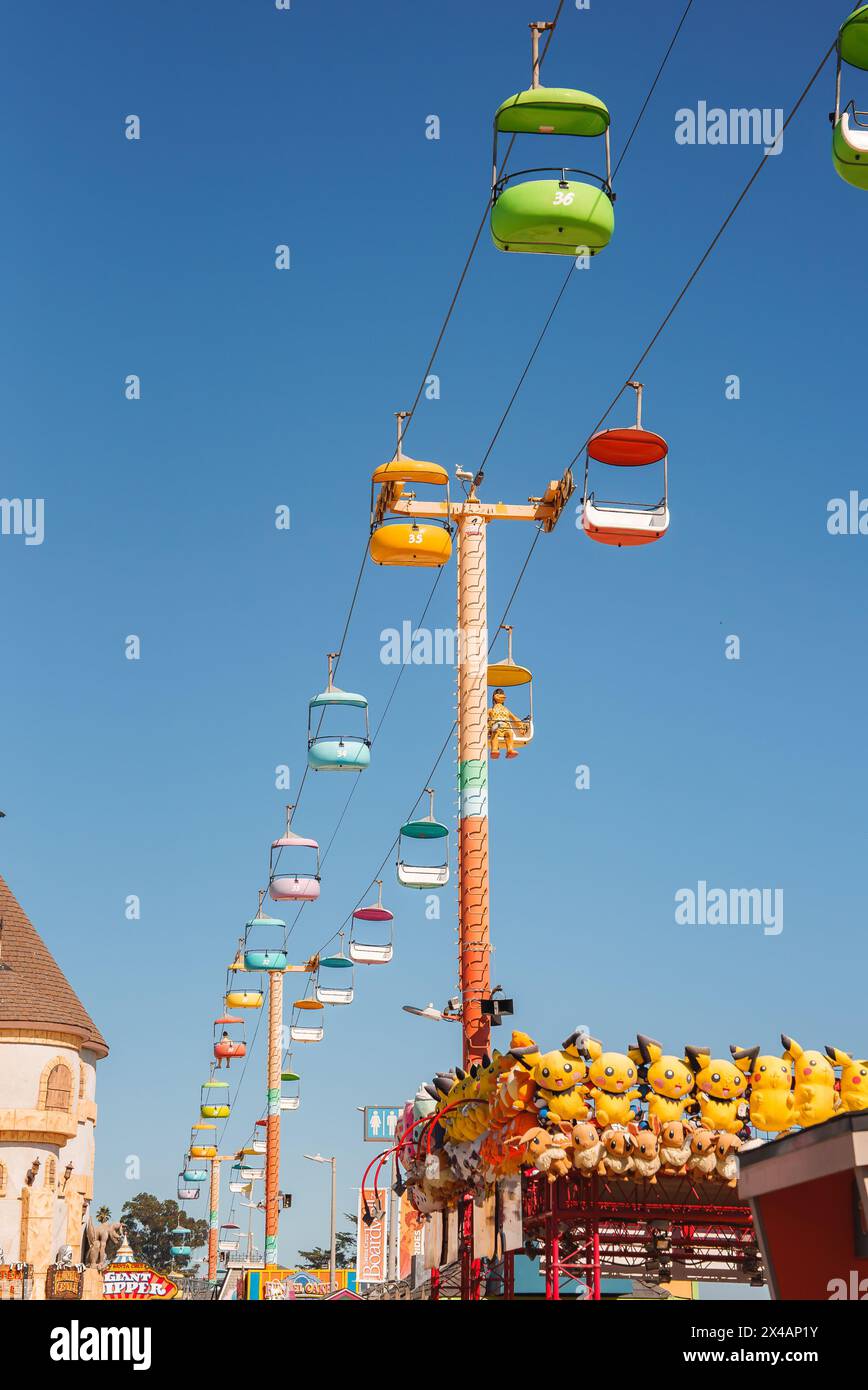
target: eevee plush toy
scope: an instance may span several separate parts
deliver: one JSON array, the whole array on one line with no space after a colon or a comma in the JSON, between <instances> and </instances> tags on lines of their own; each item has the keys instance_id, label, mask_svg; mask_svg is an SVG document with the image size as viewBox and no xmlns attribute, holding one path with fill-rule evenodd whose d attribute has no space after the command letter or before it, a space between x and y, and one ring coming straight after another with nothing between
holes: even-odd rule
<instances>
[{"instance_id":1,"label":"eevee plush toy","mask_svg":"<svg viewBox=\"0 0 868 1390\"><path fill-rule=\"evenodd\" d=\"M632 1135L625 1128L609 1128L604 1131L601 1138L605 1168L608 1174L623 1177L630 1173L633 1167L632 1153L634 1141Z\"/></svg>"},{"instance_id":2,"label":"eevee plush toy","mask_svg":"<svg viewBox=\"0 0 868 1390\"><path fill-rule=\"evenodd\" d=\"M733 1134L723 1133L717 1136L714 1149L716 1172L718 1178L730 1187L736 1187L738 1170L737 1155L741 1145L741 1140Z\"/></svg>"},{"instance_id":3,"label":"eevee plush toy","mask_svg":"<svg viewBox=\"0 0 868 1390\"><path fill-rule=\"evenodd\" d=\"M659 1150L662 1170L664 1174L685 1174L691 1155L691 1141L692 1129L680 1121L671 1121L661 1126L659 1136Z\"/></svg>"},{"instance_id":4,"label":"eevee plush toy","mask_svg":"<svg viewBox=\"0 0 868 1390\"><path fill-rule=\"evenodd\" d=\"M695 1173L703 1179L710 1179L716 1170L717 1156L715 1148L717 1136L715 1132L701 1126L693 1131L690 1142L690 1158L688 1164L689 1171Z\"/></svg>"},{"instance_id":5,"label":"eevee plush toy","mask_svg":"<svg viewBox=\"0 0 868 1390\"><path fill-rule=\"evenodd\" d=\"M571 1125L572 1155L573 1167L582 1177L588 1177L594 1172L602 1174L606 1171L603 1159L603 1150L599 1132L593 1124L585 1122L575 1122Z\"/></svg>"},{"instance_id":6,"label":"eevee plush toy","mask_svg":"<svg viewBox=\"0 0 868 1390\"><path fill-rule=\"evenodd\" d=\"M652 1184L658 1183L656 1175L661 1167L658 1136L653 1129L638 1129L633 1136L633 1151L632 1155L634 1172Z\"/></svg>"}]
</instances>

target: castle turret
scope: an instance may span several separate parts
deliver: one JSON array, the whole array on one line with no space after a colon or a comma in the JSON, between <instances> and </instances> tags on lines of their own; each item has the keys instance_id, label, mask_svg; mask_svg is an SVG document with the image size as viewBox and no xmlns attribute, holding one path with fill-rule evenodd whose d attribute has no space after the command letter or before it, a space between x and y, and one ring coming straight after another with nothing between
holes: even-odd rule
<instances>
[{"instance_id":1,"label":"castle turret","mask_svg":"<svg viewBox=\"0 0 868 1390\"><path fill-rule=\"evenodd\" d=\"M4 879L0 876L0 1248L7 1263L21 1261L34 1267L34 1297L43 1297L45 1271L62 1245L72 1245L74 1261L79 1258L86 1207L93 1194L96 1063L109 1052L106 1042Z\"/></svg>"}]
</instances>

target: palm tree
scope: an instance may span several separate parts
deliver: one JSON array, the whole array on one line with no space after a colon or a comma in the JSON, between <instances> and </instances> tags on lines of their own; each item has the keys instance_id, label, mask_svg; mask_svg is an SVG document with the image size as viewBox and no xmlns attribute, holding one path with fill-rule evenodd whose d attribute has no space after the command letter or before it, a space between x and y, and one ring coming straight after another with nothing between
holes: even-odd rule
<instances>
[{"instance_id":1,"label":"palm tree","mask_svg":"<svg viewBox=\"0 0 868 1390\"><path fill-rule=\"evenodd\" d=\"M111 1211L107 1206L103 1205L98 1208L96 1215L96 1219L97 1223L103 1223L111 1221Z\"/></svg>"}]
</instances>

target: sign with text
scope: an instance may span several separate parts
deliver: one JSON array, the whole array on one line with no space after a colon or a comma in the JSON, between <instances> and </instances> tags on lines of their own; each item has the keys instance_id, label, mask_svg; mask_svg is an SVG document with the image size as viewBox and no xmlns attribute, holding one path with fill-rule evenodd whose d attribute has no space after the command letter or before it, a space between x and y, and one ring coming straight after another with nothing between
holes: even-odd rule
<instances>
[{"instance_id":1,"label":"sign with text","mask_svg":"<svg viewBox=\"0 0 868 1390\"><path fill-rule=\"evenodd\" d=\"M408 1193L406 1189L401 1196L399 1206L399 1239L398 1272L400 1280L406 1280L411 1277L414 1257L422 1257L424 1249L424 1234L426 1219L417 1212L410 1201Z\"/></svg>"},{"instance_id":2,"label":"sign with text","mask_svg":"<svg viewBox=\"0 0 868 1390\"><path fill-rule=\"evenodd\" d=\"M32 1267L26 1263L4 1264L0 1263L0 1300L23 1300L29 1296L32 1273Z\"/></svg>"},{"instance_id":3,"label":"sign with text","mask_svg":"<svg viewBox=\"0 0 868 1390\"><path fill-rule=\"evenodd\" d=\"M352 1268L336 1269L336 1290L330 1290L329 1270L321 1268L304 1269L294 1268L268 1267L261 1270L247 1271L247 1298L251 1301L294 1301L327 1300L331 1293L338 1292L345 1296L354 1294L356 1282L356 1270Z\"/></svg>"},{"instance_id":4,"label":"sign with text","mask_svg":"<svg viewBox=\"0 0 868 1390\"><path fill-rule=\"evenodd\" d=\"M387 1264L387 1227L385 1210L370 1224L366 1224L364 1220L366 1200L369 1209L373 1209L376 1201L374 1189L360 1189L358 1215L358 1242L357 1275L358 1283L385 1283Z\"/></svg>"},{"instance_id":5,"label":"sign with text","mask_svg":"<svg viewBox=\"0 0 868 1390\"><path fill-rule=\"evenodd\" d=\"M127 1261L107 1266L103 1276L103 1298L107 1300L165 1300L173 1298L178 1294L178 1286L173 1280L142 1263Z\"/></svg>"},{"instance_id":6,"label":"sign with text","mask_svg":"<svg viewBox=\"0 0 868 1390\"><path fill-rule=\"evenodd\" d=\"M46 1276L45 1294L46 1300L80 1300L83 1294L84 1284L84 1266L71 1266L49 1265Z\"/></svg>"},{"instance_id":7,"label":"sign with text","mask_svg":"<svg viewBox=\"0 0 868 1390\"><path fill-rule=\"evenodd\" d=\"M403 1106L390 1106L377 1105L364 1107L364 1141L372 1143L379 1143L386 1147L397 1137Z\"/></svg>"}]
</instances>

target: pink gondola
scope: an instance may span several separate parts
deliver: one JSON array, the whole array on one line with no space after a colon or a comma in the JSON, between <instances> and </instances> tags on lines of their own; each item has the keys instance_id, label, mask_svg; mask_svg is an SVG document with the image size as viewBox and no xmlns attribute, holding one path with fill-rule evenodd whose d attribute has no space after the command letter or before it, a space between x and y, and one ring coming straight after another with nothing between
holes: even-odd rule
<instances>
[{"instance_id":1,"label":"pink gondola","mask_svg":"<svg viewBox=\"0 0 868 1390\"><path fill-rule=\"evenodd\" d=\"M318 843L314 840L295 835L291 827L292 804L286 807L286 827L284 835L271 843L269 867L269 886L271 898L275 901L316 901L320 895L320 853ZM302 851L315 851L315 872L297 867L298 861L303 859ZM288 860L292 861L288 867L281 867L281 859L285 853Z\"/></svg>"},{"instance_id":2,"label":"pink gondola","mask_svg":"<svg viewBox=\"0 0 868 1390\"><path fill-rule=\"evenodd\" d=\"M348 946L348 955L353 964L387 964L392 960L394 951L394 941L393 914L382 905L382 880L377 880L378 888L378 898L375 904L357 909L353 912L350 938ZM388 940L376 943L369 939L373 933L362 928L363 939L359 939L357 923L372 923L389 924Z\"/></svg>"}]
</instances>

